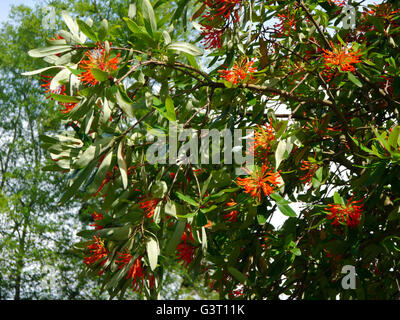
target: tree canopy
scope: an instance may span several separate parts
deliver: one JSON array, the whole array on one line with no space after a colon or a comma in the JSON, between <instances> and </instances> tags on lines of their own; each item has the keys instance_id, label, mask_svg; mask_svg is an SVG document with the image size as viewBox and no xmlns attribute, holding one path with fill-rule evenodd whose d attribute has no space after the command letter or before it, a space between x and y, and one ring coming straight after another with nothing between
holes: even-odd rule
<instances>
[{"instance_id":1,"label":"tree canopy","mask_svg":"<svg viewBox=\"0 0 400 320\"><path fill-rule=\"evenodd\" d=\"M400 128L397 123L400 100L399 42L400 30L400 6L392 0L366 6L363 1L336 1L180 0L175 2L140 0L116 8L117 19L111 19L113 11L97 16L73 15L64 10L61 14L65 24L55 33L44 37L45 45L28 50L30 57L43 59L47 66L24 72L24 76L41 76L44 95L57 102L63 130L39 136L48 158L44 171L59 171L67 176L61 204L77 196L89 209L94 221L78 233L83 240L72 247L80 255L86 267L83 277L99 277L105 290L113 297L122 297L130 289L149 299L159 298L171 266L180 263L186 276L203 281L205 288L222 299L278 299L283 295L291 299L399 299L399 190ZM342 286L344 266L353 266L357 274L355 287L349 289ZM283 215L286 221L279 228L270 223L274 215Z\"/></svg>"}]
</instances>

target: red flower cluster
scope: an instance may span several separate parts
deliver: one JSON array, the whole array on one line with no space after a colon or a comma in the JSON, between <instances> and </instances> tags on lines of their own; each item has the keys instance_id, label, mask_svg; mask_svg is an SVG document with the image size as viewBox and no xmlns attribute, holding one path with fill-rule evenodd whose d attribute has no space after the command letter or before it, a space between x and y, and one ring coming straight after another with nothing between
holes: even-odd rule
<instances>
[{"instance_id":1,"label":"red flower cluster","mask_svg":"<svg viewBox=\"0 0 400 320\"><path fill-rule=\"evenodd\" d=\"M154 214L156 208L161 199L155 198L154 199L146 200L140 202L140 208L144 210L146 215L148 218L152 218Z\"/></svg>"},{"instance_id":2,"label":"red flower cluster","mask_svg":"<svg viewBox=\"0 0 400 320\"><path fill-rule=\"evenodd\" d=\"M335 5L341 7L343 7L347 2L347 0L328 0L328 3L331 5Z\"/></svg>"},{"instance_id":3,"label":"red flower cluster","mask_svg":"<svg viewBox=\"0 0 400 320\"><path fill-rule=\"evenodd\" d=\"M239 13L241 6L242 0L205 0L203 4L207 6L207 13L202 16L206 21L211 22L211 25L201 23L202 29L201 35L205 38L201 41L207 46L204 48L208 49L221 48L221 37L226 29L230 27L231 24L236 24L239 20ZM222 20L223 24L215 22L218 20Z\"/></svg>"},{"instance_id":4,"label":"red flower cluster","mask_svg":"<svg viewBox=\"0 0 400 320\"><path fill-rule=\"evenodd\" d=\"M318 170L319 166L317 163L310 163L309 161L305 160L301 160L302 165L300 168L300 170L305 171L307 171L305 175L299 179L304 183L302 184L311 184L311 182L312 178L317 170Z\"/></svg>"},{"instance_id":5,"label":"red flower cluster","mask_svg":"<svg viewBox=\"0 0 400 320\"><path fill-rule=\"evenodd\" d=\"M181 238L181 242L177 247L177 257L180 262L181 265L187 268L194 258L196 249L193 244L194 244L194 240L192 234L191 227L188 223L184 232Z\"/></svg>"},{"instance_id":6,"label":"red flower cluster","mask_svg":"<svg viewBox=\"0 0 400 320\"><path fill-rule=\"evenodd\" d=\"M233 210L223 216L224 219L231 222L236 222L237 220L237 216L239 212L238 210ZM231 207L231 206L235 206L238 204L233 200L235 199L231 199L230 202L226 203L226 206Z\"/></svg>"},{"instance_id":7,"label":"red flower cluster","mask_svg":"<svg viewBox=\"0 0 400 320\"><path fill-rule=\"evenodd\" d=\"M266 123L264 128L261 126L257 125L257 128L254 133L254 137L250 140L250 153L254 155L255 156L261 156L264 160L267 155L271 147L271 142L276 139L274 133L274 128L272 127L272 123L270 123L268 127Z\"/></svg>"},{"instance_id":8,"label":"red flower cluster","mask_svg":"<svg viewBox=\"0 0 400 320\"><path fill-rule=\"evenodd\" d=\"M352 228L356 227L359 223L361 217L363 204L357 206L356 204L364 200L363 199L356 201L352 201L353 197L351 197L347 202L346 206L339 204L328 204L328 208L324 208L329 211L327 219L333 219L332 225L337 226L341 224L345 224Z\"/></svg>"},{"instance_id":9,"label":"red flower cluster","mask_svg":"<svg viewBox=\"0 0 400 320\"><path fill-rule=\"evenodd\" d=\"M132 283L131 288L135 291L141 293L142 289L145 282L146 273L142 265L142 257L138 257L133 263L128 272L126 279L132 279ZM119 269L121 269L129 263L130 263L132 259L132 255L126 252L122 253L117 251L117 255L119 256L120 260L116 260L116 263L119 264ZM148 273L147 274L150 288L154 288L154 276Z\"/></svg>"},{"instance_id":10,"label":"red flower cluster","mask_svg":"<svg viewBox=\"0 0 400 320\"><path fill-rule=\"evenodd\" d=\"M354 64L363 62L360 60L361 54L358 53L362 50L360 49L354 52L353 46L349 48L341 46L340 48L335 47L333 43L330 41L332 48L333 46L333 51L323 49L324 53L323 55L324 59L325 66L324 75L329 82L338 71L342 71L347 72L347 71L354 72L355 70Z\"/></svg>"},{"instance_id":11,"label":"red flower cluster","mask_svg":"<svg viewBox=\"0 0 400 320\"><path fill-rule=\"evenodd\" d=\"M50 97L52 101L51 94L68 95L65 93L66 89L65 85L60 85L56 88L52 90L50 89L52 80L53 80L53 76L43 75L42 76L42 82L44 82L41 86L42 88L46 88L45 93L49 95L45 98L49 99ZM63 106L65 108L59 110L64 114L69 112L75 107L77 103L72 103L58 102L58 104Z\"/></svg>"},{"instance_id":12,"label":"red flower cluster","mask_svg":"<svg viewBox=\"0 0 400 320\"><path fill-rule=\"evenodd\" d=\"M98 221L103 219L105 217L100 213L93 212L91 215L94 221ZM95 227L95 230L99 230L103 229L103 226L99 225L96 224L98 223L94 223L89 225Z\"/></svg>"},{"instance_id":13,"label":"red flower cluster","mask_svg":"<svg viewBox=\"0 0 400 320\"><path fill-rule=\"evenodd\" d=\"M114 57L110 59L110 53L106 53L106 50L103 44L98 43L95 48L85 53L85 56L87 59L82 60L79 67L86 70L79 77L81 81L89 85L95 85L99 83L99 81L95 77L92 70L97 69L105 72L109 72L117 70L119 61L119 53Z\"/></svg>"},{"instance_id":14,"label":"red flower cluster","mask_svg":"<svg viewBox=\"0 0 400 320\"><path fill-rule=\"evenodd\" d=\"M239 63L239 66L235 61L234 65L231 70L221 70L217 71L221 74L220 76L226 80L234 84L236 84L246 79L248 76L253 80L255 79L252 74L253 73L257 71L257 69L253 67L252 67L254 63L254 59L250 60L252 61L247 61L247 57L246 59L244 59L242 63Z\"/></svg>"},{"instance_id":15,"label":"red flower cluster","mask_svg":"<svg viewBox=\"0 0 400 320\"><path fill-rule=\"evenodd\" d=\"M272 194L279 185L279 181L278 180L280 176L279 172L272 172L265 163L260 169L256 169L251 173L246 167L245 171L252 176L245 178L237 178L237 184L245 189L245 193L250 193L253 198L261 202L262 192L266 196Z\"/></svg>"},{"instance_id":16,"label":"red flower cluster","mask_svg":"<svg viewBox=\"0 0 400 320\"><path fill-rule=\"evenodd\" d=\"M295 14L290 14L289 9L287 9L287 13L277 13L277 18L281 21L273 26L276 38L277 37L285 37L289 36L291 31L296 29L296 23Z\"/></svg>"},{"instance_id":17,"label":"red flower cluster","mask_svg":"<svg viewBox=\"0 0 400 320\"><path fill-rule=\"evenodd\" d=\"M105 248L104 243L100 237L98 237L94 236L94 241L90 246L89 244L88 249L92 255L89 257L84 257L84 263L88 266L98 261L102 261L101 265L102 267L105 263L107 259L107 254L108 256L109 252L107 248ZM101 274L101 272L98 273Z\"/></svg>"}]
</instances>

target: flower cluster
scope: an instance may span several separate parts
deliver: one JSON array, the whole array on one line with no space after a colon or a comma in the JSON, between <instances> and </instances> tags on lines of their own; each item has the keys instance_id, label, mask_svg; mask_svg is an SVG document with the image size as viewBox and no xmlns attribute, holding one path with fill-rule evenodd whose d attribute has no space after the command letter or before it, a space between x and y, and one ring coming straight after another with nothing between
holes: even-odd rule
<instances>
[{"instance_id":1,"label":"flower cluster","mask_svg":"<svg viewBox=\"0 0 400 320\"><path fill-rule=\"evenodd\" d=\"M154 199L144 200L140 202L140 208L144 210L146 215L148 218L152 218L154 214L156 208L161 199L155 198Z\"/></svg>"},{"instance_id":2,"label":"flower cluster","mask_svg":"<svg viewBox=\"0 0 400 320\"><path fill-rule=\"evenodd\" d=\"M95 85L99 83L99 82L93 72L95 70L100 70L104 72L109 72L117 70L119 61L119 53L114 57L110 59L110 52L107 53L104 44L98 43L96 47L89 51L85 52L85 59L82 60L79 67L85 70L79 77L82 82L88 85Z\"/></svg>"},{"instance_id":3,"label":"flower cluster","mask_svg":"<svg viewBox=\"0 0 400 320\"><path fill-rule=\"evenodd\" d=\"M93 212L91 215L94 221L98 221L104 219L104 217L101 213ZM96 228L95 229L95 230L99 230L103 229L103 226L99 225L95 222L95 223L89 225Z\"/></svg>"},{"instance_id":4,"label":"flower cluster","mask_svg":"<svg viewBox=\"0 0 400 320\"><path fill-rule=\"evenodd\" d=\"M357 204L364 200L363 199L356 201L352 201L353 197L351 197L345 206L340 204L328 204L328 207L324 208L329 212L327 218L333 220L332 225L337 226L341 224L345 224L352 228L356 227L359 223L363 210L362 211L363 204L357 205Z\"/></svg>"},{"instance_id":5,"label":"flower cluster","mask_svg":"<svg viewBox=\"0 0 400 320\"><path fill-rule=\"evenodd\" d=\"M288 8L286 13L277 13L277 18L281 21L273 26L274 30L274 36L279 38L282 37L286 37L290 35L291 31L296 30L296 24L295 13L291 14Z\"/></svg>"},{"instance_id":6,"label":"flower cluster","mask_svg":"<svg viewBox=\"0 0 400 320\"><path fill-rule=\"evenodd\" d=\"M261 156L265 161L265 158L268 154L271 147L271 142L276 140L274 132L276 132L272 126L272 121L269 125L265 124L264 127L257 124L257 127L254 133L254 137L250 140L250 144L249 149L251 154L255 156Z\"/></svg>"},{"instance_id":7,"label":"flower cluster","mask_svg":"<svg viewBox=\"0 0 400 320\"><path fill-rule=\"evenodd\" d=\"M221 70L217 71L221 74L220 76L225 79L225 80L234 84L239 84L237 83L241 82L249 77L253 80L255 79L253 75L252 74L257 71L257 69L253 67L254 61L255 63L254 59L253 59L249 61L248 62L246 57L242 62L239 62L239 64L235 62L231 70Z\"/></svg>"},{"instance_id":8,"label":"flower cluster","mask_svg":"<svg viewBox=\"0 0 400 320\"><path fill-rule=\"evenodd\" d=\"M311 184L312 179L314 175L319 168L320 166L316 163L312 163L309 161L305 160L301 160L302 165L299 170L306 171L305 175L300 178L300 179L305 185L307 184Z\"/></svg>"},{"instance_id":9,"label":"flower cluster","mask_svg":"<svg viewBox=\"0 0 400 320\"><path fill-rule=\"evenodd\" d=\"M266 197L273 193L280 184L279 180L280 176L279 172L274 172L265 164L260 168L255 168L252 172L246 168L244 169L250 176L246 178L237 178L237 184L245 189L244 193L249 193L254 199L258 199L260 203L263 192Z\"/></svg>"},{"instance_id":10,"label":"flower cluster","mask_svg":"<svg viewBox=\"0 0 400 320\"><path fill-rule=\"evenodd\" d=\"M98 261L101 261L101 266L103 266L106 262L109 251L104 245L104 244L103 240L99 237L94 236L94 242L88 246L88 249L91 254L92 255L88 257L84 257L84 262L87 266L92 265ZM98 273L101 274L102 270Z\"/></svg>"},{"instance_id":11,"label":"flower cluster","mask_svg":"<svg viewBox=\"0 0 400 320\"><path fill-rule=\"evenodd\" d=\"M205 49L210 49L221 48L222 44L221 37L226 29L230 28L233 24L238 23L239 19L239 13L242 4L242 0L205 0L203 5L207 8L207 12L202 16L205 20L206 23L201 23L202 29L201 35L205 38L201 41L206 45Z\"/></svg>"},{"instance_id":12,"label":"flower cluster","mask_svg":"<svg viewBox=\"0 0 400 320\"><path fill-rule=\"evenodd\" d=\"M189 265L193 260L195 256L196 247L194 245L194 239L192 235L192 232L190 224L187 224L184 232L181 238L181 242L178 244L177 249L177 257L181 265L187 268L188 268Z\"/></svg>"},{"instance_id":13,"label":"flower cluster","mask_svg":"<svg viewBox=\"0 0 400 320\"><path fill-rule=\"evenodd\" d=\"M324 53L323 54L324 62L325 66L324 75L329 82L335 74L342 71L345 72L355 72L355 64L363 62L360 60L361 54L358 53L362 50L360 49L354 52L353 45L350 48L342 46L336 48L333 43L330 42L333 49L332 51L327 50L323 49Z\"/></svg>"},{"instance_id":14,"label":"flower cluster","mask_svg":"<svg viewBox=\"0 0 400 320\"><path fill-rule=\"evenodd\" d=\"M236 222L237 220L237 216L239 212L238 210L233 210L223 216L224 219L231 222ZM235 206L238 204L233 200L235 199L231 199L227 204L226 202L226 206L230 207Z\"/></svg>"},{"instance_id":15,"label":"flower cluster","mask_svg":"<svg viewBox=\"0 0 400 320\"><path fill-rule=\"evenodd\" d=\"M154 287L154 276L147 272L146 271L142 264L142 257L140 256L134 260L127 274L126 279L132 279L132 283L131 288L135 291L140 293L146 280L146 275L147 275L149 287L152 288ZM120 260L115 260L118 265L119 270L131 263L133 257L130 253L126 252L116 252Z\"/></svg>"}]
</instances>

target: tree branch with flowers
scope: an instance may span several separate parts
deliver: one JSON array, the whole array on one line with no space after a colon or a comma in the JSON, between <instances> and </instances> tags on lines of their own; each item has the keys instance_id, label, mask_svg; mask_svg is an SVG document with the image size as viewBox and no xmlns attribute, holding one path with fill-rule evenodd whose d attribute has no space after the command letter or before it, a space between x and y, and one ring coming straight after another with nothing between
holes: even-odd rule
<instances>
[{"instance_id":1,"label":"tree branch with flowers","mask_svg":"<svg viewBox=\"0 0 400 320\"><path fill-rule=\"evenodd\" d=\"M86 276L100 276L111 297L122 297L129 288L151 299L159 298L166 272L175 263L223 299L336 299L384 299L400 298L396 278L399 261L398 226L400 219L399 169L400 149L398 110L400 99L399 47L400 8L389 1L367 6L350 1L262 1L221 0L199 1L183 0L173 3L137 0L127 10L127 15L118 25L109 26L107 21L84 21L62 12L68 30L61 30L43 47L29 51L32 57L43 59L50 65L43 69L26 72L26 76L42 75L45 94L59 105L64 130L41 138L49 159L46 169L66 173L66 186L61 202L76 196L93 208L93 224L77 234L84 239L73 248L86 264ZM232 152L252 161L238 164L225 154L228 140L212 140L210 153L195 144L196 138L210 138L214 132L232 132L252 130L253 135L237 139L233 134L224 136L240 142ZM343 265L354 265L358 276L356 290L346 290L341 287ZM340 28L346 4L355 6L357 26L352 29ZM199 147L202 161L194 161L192 145ZM149 161L149 147L156 149L157 162ZM279 226L272 222L277 216L283 221ZM386 291L377 289L384 281Z\"/></svg>"}]
</instances>

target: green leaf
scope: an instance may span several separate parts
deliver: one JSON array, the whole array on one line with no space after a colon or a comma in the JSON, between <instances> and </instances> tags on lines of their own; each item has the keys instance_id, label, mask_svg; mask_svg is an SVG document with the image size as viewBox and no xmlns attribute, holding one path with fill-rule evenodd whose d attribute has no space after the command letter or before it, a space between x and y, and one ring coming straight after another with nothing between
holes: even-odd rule
<instances>
[{"instance_id":1,"label":"green leaf","mask_svg":"<svg viewBox=\"0 0 400 320\"><path fill-rule=\"evenodd\" d=\"M197 47L192 44L185 42L177 41L179 42L173 42L169 44L166 48L172 50L183 52L189 54L193 56L199 56L203 54L203 51Z\"/></svg>"},{"instance_id":2,"label":"green leaf","mask_svg":"<svg viewBox=\"0 0 400 320\"><path fill-rule=\"evenodd\" d=\"M177 246L180 241L184 231L186 227L186 219L179 219L177 223L173 234L171 238L168 242L167 245L165 252L165 256L166 254L167 256L174 252Z\"/></svg>"},{"instance_id":3,"label":"green leaf","mask_svg":"<svg viewBox=\"0 0 400 320\"><path fill-rule=\"evenodd\" d=\"M51 94L51 98L59 102L66 103L76 103L81 101L80 99L74 96L70 96L58 94Z\"/></svg>"},{"instance_id":4,"label":"green leaf","mask_svg":"<svg viewBox=\"0 0 400 320\"><path fill-rule=\"evenodd\" d=\"M28 50L28 55L35 58L40 58L52 55L60 54L66 52L71 51L72 49L73 48L69 45L60 45L58 46L54 46L42 48L33 49L29 51Z\"/></svg>"},{"instance_id":5,"label":"green leaf","mask_svg":"<svg viewBox=\"0 0 400 320\"><path fill-rule=\"evenodd\" d=\"M349 80L359 87L362 87L362 83L355 77L353 73L349 72L347 72L348 78Z\"/></svg>"},{"instance_id":6,"label":"green leaf","mask_svg":"<svg viewBox=\"0 0 400 320\"><path fill-rule=\"evenodd\" d=\"M126 189L128 185L127 165L126 162L124 154L124 140L123 140L119 143L118 147L117 156L117 161L118 165L121 175L122 182L123 184L123 188Z\"/></svg>"},{"instance_id":7,"label":"green leaf","mask_svg":"<svg viewBox=\"0 0 400 320\"><path fill-rule=\"evenodd\" d=\"M284 158L284 156L286 149L286 140L280 140L277 147L275 154L275 159L276 167L275 167L277 170L280 164Z\"/></svg>"},{"instance_id":8,"label":"green leaf","mask_svg":"<svg viewBox=\"0 0 400 320\"><path fill-rule=\"evenodd\" d=\"M334 197L334 203L339 204L340 204L344 205L344 201L340 195L336 190L334 193L333 199Z\"/></svg>"},{"instance_id":9,"label":"green leaf","mask_svg":"<svg viewBox=\"0 0 400 320\"><path fill-rule=\"evenodd\" d=\"M176 115L174 105L174 103L171 97L169 96L168 96L165 101L165 105L168 117L168 119L171 119L172 121L176 121Z\"/></svg>"},{"instance_id":10,"label":"green leaf","mask_svg":"<svg viewBox=\"0 0 400 320\"><path fill-rule=\"evenodd\" d=\"M108 21L105 19L103 19L100 24L100 27L98 33L98 38L101 43L106 37L108 33Z\"/></svg>"},{"instance_id":11,"label":"green leaf","mask_svg":"<svg viewBox=\"0 0 400 320\"><path fill-rule=\"evenodd\" d=\"M158 246L158 241L152 237L149 237L147 241L146 242L146 248L149 261L150 267L152 271L155 270L158 261L158 257L160 253L159 244Z\"/></svg>"},{"instance_id":12,"label":"green leaf","mask_svg":"<svg viewBox=\"0 0 400 320\"><path fill-rule=\"evenodd\" d=\"M231 275L238 281L243 284L246 284L248 280L246 276L241 272L237 269L233 267L228 267L228 270Z\"/></svg>"},{"instance_id":13,"label":"green leaf","mask_svg":"<svg viewBox=\"0 0 400 320\"><path fill-rule=\"evenodd\" d=\"M85 22L79 19L77 19L77 23L81 31L90 39L95 42L99 41L98 37L97 36L90 26Z\"/></svg>"},{"instance_id":14,"label":"green leaf","mask_svg":"<svg viewBox=\"0 0 400 320\"><path fill-rule=\"evenodd\" d=\"M20 74L26 76L30 76L34 75L39 74L50 69L57 68L57 69L61 69L63 67L57 66L51 66L47 67L35 70L22 73Z\"/></svg>"},{"instance_id":15,"label":"green leaf","mask_svg":"<svg viewBox=\"0 0 400 320\"><path fill-rule=\"evenodd\" d=\"M151 190L151 194L156 198L162 198L166 195L168 188L168 187L165 181L157 181L152 185Z\"/></svg>"},{"instance_id":16,"label":"green leaf","mask_svg":"<svg viewBox=\"0 0 400 320\"><path fill-rule=\"evenodd\" d=\"M400 126L396 126L391 132L388 138L388 143L389 141L390 146L396 149L397 149L399 135L400 133Z\"/></svg>"},{"instance_id":17,"label":"green leaf","mask_svg":"<svg viewBox=\"0 0 400 320\"><path fill-rule=\"evenodd\" d=\"M95 79L100 82L104 82L104 81L108 80L109 76L110 75L106 72L96 68L91 68L91 72Z\"/></svg>"},{"instance_id":18,"label":"green leaf","mask_svg":"<svg viewBox=\"0 0 400 320\"><path fill-rule=\"evenodd\" d=\"M189 203L189 204L197 207L200 205L190 197L179 192L176 192L176 194L179 198L187 203Z\"/></svg>"},{"instance_id":19,"label":"green leaf","mask_svg":"<svg viewBox=\"0 0 400 320\"><path fill-rule=\"evenodd\" d=\"M156 31L157 29L157 24L153 8L149 0L142 0L142 12L144 20L148 22L151 28L152 32Z\"/></svg>"}]
</instances>

